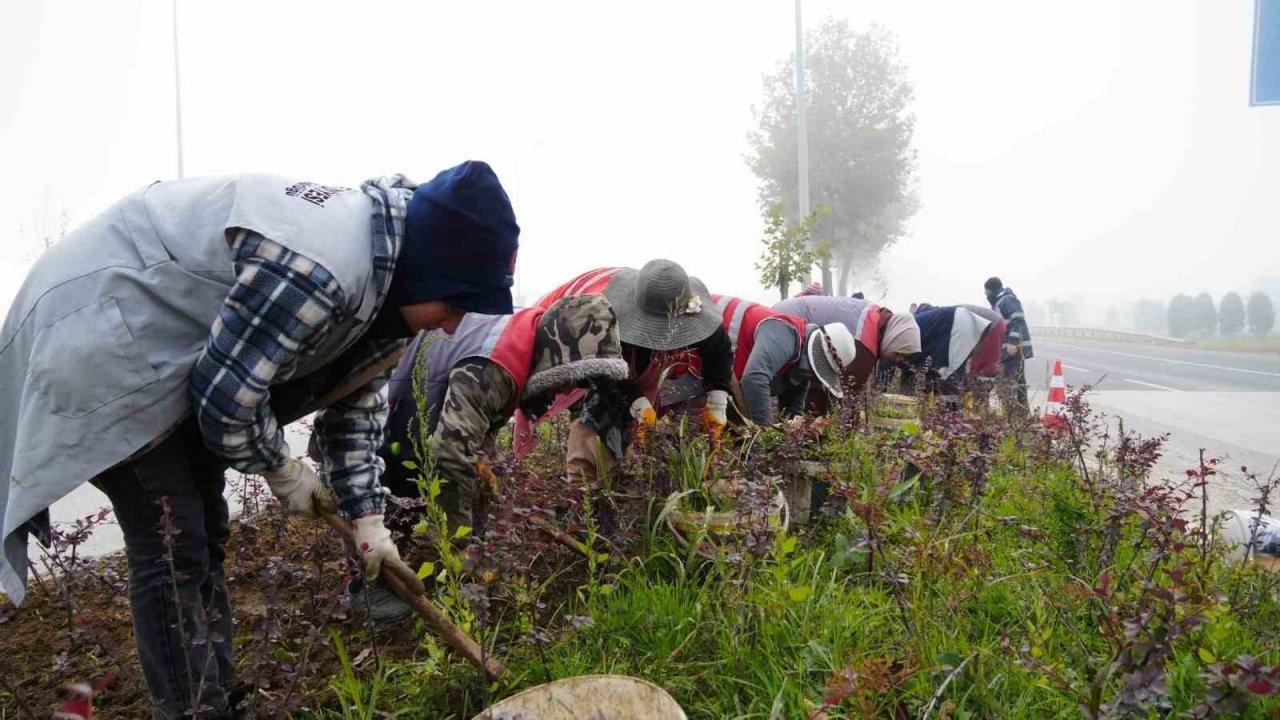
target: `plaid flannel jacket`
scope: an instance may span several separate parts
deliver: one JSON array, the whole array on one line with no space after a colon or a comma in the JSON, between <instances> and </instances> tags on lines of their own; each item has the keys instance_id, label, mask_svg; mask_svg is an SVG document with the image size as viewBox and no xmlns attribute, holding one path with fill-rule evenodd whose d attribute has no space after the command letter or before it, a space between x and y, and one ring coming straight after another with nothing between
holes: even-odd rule
<instances>
[{"instance_id":1,"label":"plaid flannel jacket","mask_svg":"<svg viewBox=\"0 0 1280 720\"><path fill-rule=\"evenodd\" d=\"M191 374L192 402L207 445L243 473L261 473L283 464L291 452L268 402L270 386L291 379L300 357L315 350L345 315L346 297L336 280L325 267L251 231L240 230L232 244L237 280L212 327L210 338ZM328 478L345 513L352 517L383 512L385 494L378 480L385 466L377 453L382 441L387 405L383 390L388 379L383 375L317 415L316 426L324 449ZM364 362L349 375L353 376L404 346L405 340L361 340L368 345Z\"/></svg>"}]
</instances>

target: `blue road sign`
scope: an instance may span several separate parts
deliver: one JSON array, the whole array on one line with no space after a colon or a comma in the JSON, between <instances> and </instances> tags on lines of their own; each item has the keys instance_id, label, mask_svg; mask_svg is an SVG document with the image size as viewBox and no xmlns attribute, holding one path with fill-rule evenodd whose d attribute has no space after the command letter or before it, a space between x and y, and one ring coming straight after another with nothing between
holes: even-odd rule
<instances>
[{"instance_id":1,"label":"blue road sign","mask_svg":"<svg viewBox=\"0 0 1280 720\"><path fill-rule=\"evenodd\" d=\"M1280 0L1256 0L1251 85L1251 105L1280 105Z\"/></svg>"}]
</instances>

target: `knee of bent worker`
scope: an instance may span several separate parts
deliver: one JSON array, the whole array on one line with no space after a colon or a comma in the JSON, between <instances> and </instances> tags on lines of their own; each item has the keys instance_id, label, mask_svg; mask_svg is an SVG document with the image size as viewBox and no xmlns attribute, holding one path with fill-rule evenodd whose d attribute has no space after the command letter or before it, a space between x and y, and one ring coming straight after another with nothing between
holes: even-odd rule
<instances>
[{"instance_id":1,"label":"knee of bent worker","mask_svg":"<svg viewBox=\"0 0 1280 720\"><path fill-rule=\"evenodd\" d=\"M203 518L188 517L172 512L167 516L161 511L155 524L149 531L136 530L125 534L126 552L129 569L131 591L139 592L158 584L166 584L175 580L179 585L203 583L209 569L209 539Z\"/></svg>"},{"instance_id":2,"label":"knee of bent worker","mask_svg":"<svg viewBox=\"0 0 1280 720\"><path fill-rule=\"evenodd\" d=\"M597 433L580 421L575 421L570 425L566 448L566 473L570 482L576 484L595 483L601 470L600 465L602 448Z\"/></svg>"}]
</instances>

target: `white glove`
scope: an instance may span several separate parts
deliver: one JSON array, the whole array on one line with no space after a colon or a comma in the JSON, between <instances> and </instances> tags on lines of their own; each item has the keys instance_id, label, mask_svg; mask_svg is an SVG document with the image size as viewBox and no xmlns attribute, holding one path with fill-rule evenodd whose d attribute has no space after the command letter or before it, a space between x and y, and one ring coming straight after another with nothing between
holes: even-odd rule
<instances>
[{"instance_id":1,"label":"white glove","mask_svg":"<svg viewBox=\"0 0 1280 720\"><path fill-rule=\"evenodd\" d=\"M706 405L707 411L712 418L721 425L727 424L727 419L728 393L722 390L713 390L708 393Z\"/></svg>"},{"instance_id":2,"label":"white glove","mask_svg":"<svg viewBox=\"0 0 1280 720\"><path fill-rule=\"evenodd\" d=\"M642 396L631 404L630 409L631 415L636 422L652 426L656 421L656 412L647 398Z\"/></svg>"},{"instance_id":3,"label":"white glove","mask_svg":"<svg viewBox=\"0 0 1280 720\"><path fill-rule=\"evenodd\" d=\"M384 567L407 581L411 580L421 586L414 573L401 559L397 548L392 540L390 531L385 527L383 514L372 514L354 519L356 552L361 560L365 577L370 582L376 581Z\"/></svg>"},{"instance_id":4,"label":"white glove","mask_svg":"<svg viewBox=\"0 0 1280 720\"><path fill-rule=\"evenodd\" d=\"M286 513L295 514L314 515L314 494L324 487L319 476L308 464L297 459L291 458L278 468L265 472L264 477L272 493L284 505Z\"/></svg>"}]
</instances>

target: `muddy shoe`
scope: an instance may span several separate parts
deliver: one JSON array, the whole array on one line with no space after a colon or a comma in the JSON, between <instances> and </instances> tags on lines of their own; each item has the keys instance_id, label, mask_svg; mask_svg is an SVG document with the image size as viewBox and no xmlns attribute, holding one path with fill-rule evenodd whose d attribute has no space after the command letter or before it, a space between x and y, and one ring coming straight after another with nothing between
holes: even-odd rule
<instances>
[{"instance_id":1,"label":"muddy shoe","mask_svg":"<svg viewBox=\"0 0 1280 720\"><path fill-rule=\"evenodd\" d=\"M227 693L229 713L227 717L231 720L254 720L249 708L249 700L256 691L255 686L246 684L238 683Z\"/></svg>"},{"instance_id":2,"label":"muddy shoe","mask_svg":"<svg viewBox=\"0 0 1280 720\"><path fill-rule=\"evenodd\" d=\"M347 603L349 608L358 615L367 617L376 623L383 624L397 623L406 619L414 613L410 605L389 591L379 586L371 586L359 577L351 582L347 590Z\"/></svg>"}]
</instances>

